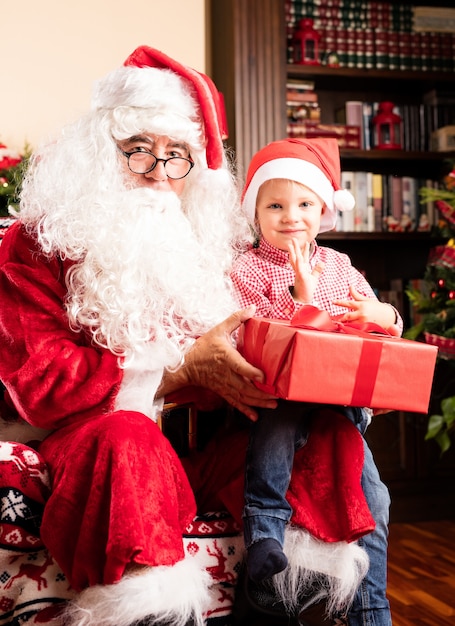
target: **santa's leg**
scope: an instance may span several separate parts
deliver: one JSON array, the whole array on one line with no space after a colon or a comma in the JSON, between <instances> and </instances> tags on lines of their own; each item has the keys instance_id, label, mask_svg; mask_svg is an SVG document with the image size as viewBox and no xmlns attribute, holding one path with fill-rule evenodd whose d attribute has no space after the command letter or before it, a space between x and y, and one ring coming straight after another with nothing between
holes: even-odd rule
<instances>
[{"instance_id":1,"label":"santa's leg","mask_svg":"<svg viewBox=\"0 0 455 626\"><path fill-rule=\"evenodd\" d=\"M209 601L209 575L188 555L185 559L182 538L185 528L195 515L194 497L179 459L155 423L140 413L119 411L108 415L93 417L80 424L59 429L43 442L41 451L49 465L53 481L52 492L44 512L41 534L44 542L63 570L72 586L79 594L70 605L65 617L65 623L72 626L129 626L146 618L148 624L169 624L183 626L193 619L195 624L203 624L203 613Z\"/></svg>"}]
</instances>

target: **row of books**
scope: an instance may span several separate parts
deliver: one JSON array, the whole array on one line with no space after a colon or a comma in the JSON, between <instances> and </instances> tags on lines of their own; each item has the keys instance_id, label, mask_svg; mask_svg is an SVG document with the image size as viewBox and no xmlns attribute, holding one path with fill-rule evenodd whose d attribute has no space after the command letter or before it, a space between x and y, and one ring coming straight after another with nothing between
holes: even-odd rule
<instances>
[{"instance_id":1,"label":"row of books","mask_svg":"<svg viewBox=\"0 0 455 626\"><path fill-rule=\"evenodd\" d=\"M305 81L294 80L290 79L287 83L286 88L287 123L287 136L297 138L328 137L337 139L340 148L346 148L361 149L361 128L354 125L321 123L321 112L317 94L314 90L314 81L309 80Z\"/></svg>"},{"instance_id":2,"label":"row of books","mask_svg":"<svg viewBox=\"0 0 455 626\"><path fill-rule=\"evenodd\" d=\"M426 151L434 149L432 138L436 130L455 124L455 93L440 98L433 92L428 92L424 97L422 103L396 105L393 111L401 117L401 141L402 149L408 151ZM342 108L335 110L335 118L336 122L360 127L361 134L361 148L367 150L374 148L374 138L373 119L377 112L379 102L358 101L348 100Z\"/></svg>"},{"instance_id":3,"label":"row of books","mask_svg":"<svg viewBox=\"0 0 455 626\"><path fill-rule=\"evenodd\" d=\"M341 26L357 26L362 27L367 23L373 28L383 28L387 30L400 31L430 32L434 31L445 32L455 32L455 9L447 7L414 6L411 2L398 3L395 1L389 2L357 0L285 0L285 13L288 24L294 25L304 18L312 18L315 22L329 19L336 20Z\"/></svg>"},{"instance_id":4,"label":"row of books","mask_svg":"<svg viewBox=\"0 0 455 626\"><path fill-rule=\"evenodd\" d=\"M294 34L300 20L305 17L313 18L313 27L319 34L319 61L323 64L349 68L384 69L406 71L455 71L455 29L443 31L441 26L436 30L415 29L414 9L409 5L394 5L376 2L371 3L343 0L321 0L320 4L309 1L303 2L287 2L287 22L288 64L293 62Z\"/></svg>"},{"instance_id":5,"label":"row of books","mask_svg":"<svg viewBox=\"0 0 455 626\"><path fill-rule=\"evenodd\" d=\"M294 24L304 17L309 17L315 20L333 19L338 21L342 26L371 24L374 28L380 27L392 30L411 30L414 20L414 7L407 3L398 4L389 2L366 2L362 0L320 0L316 2L312 0L286 0L285 5L286 18L289 23Z\"/></svg>"},{"instance_id":6,"label":"row of books","mask_svg":"<svg viewBox=\"0 0 455 626\"><path fill-rule=\"evenodd\" d=\"M455 68L454 58L455 42L455 34L449 33L426 33L390 31L366 27L362 29L349 28L341 30L334 22L315 27L321 36L319 47L319 61L323 64L341 67L364 69L381 69L407 71L441 71L452 72ZM292 51L293 45L291 40L288 46L288 62L292 63Z\"/></svg>"},{"instance_id":7,"label":"row of books","mask_svg":"<svg viewBox=\"0 0 455 626\"><path fill-rule=\"evenodd\" d=\"M336 230L346 232L374 232L387 231L392 232L429 231L437 222L438 217L433 202L421 204L418 190L422 187L432 187L437 185L436 181L403 176L384 175L363 171L343 171L341 175L341 187L348 190L355 196L356 203L354 211L339 212Z\"/></svg>"},{"instance_id":8,"label":"row of books","mask_svg":"<svg viewBox=\"0 0 455 626\"><path fill-rule=\"evenodd\" d=\"M314 89L315 85L314 81L308 80L288 80L286 87L286 96L287 118L289 122L293 122L310 121L316 123L321 122L321 112L318 100L318 96Z\"/></svg>"},{"instance_id":9,"label":"row of books","mask_svg":"<svg viewBox=\"0 0 455 626\"><path fill-rule=\"evenodd\" d=\"M302 121L288 121L287 128L287 136L291 138L332 138L336 139L340 149L361 149L361 135L359 127L340 124L326 124L307 121Z\"/></svg>"}]
</instances>

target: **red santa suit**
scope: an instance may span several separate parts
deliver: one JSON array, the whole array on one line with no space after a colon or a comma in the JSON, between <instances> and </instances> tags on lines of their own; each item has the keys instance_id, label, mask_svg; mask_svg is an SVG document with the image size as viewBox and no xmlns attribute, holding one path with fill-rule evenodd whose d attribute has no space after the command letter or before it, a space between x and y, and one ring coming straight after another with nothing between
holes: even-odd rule
<instances>
[{"instance_id":1,"label":"red santa suit","mask_svg":"<svg viewBox=\"0 0 455 626\"><path fill-rule=\"evenodd\" d=\"M94 343L89 332L72 328L67 311L67 276L73 264L69 260L45 254L19 220L5 235L0 250L0 377L21 419L50 432L39 448L49 466L53 488L45 509L41 530L42 539L76 590L83 590L82 613L73 623L95 626L111 624L115 602L115 624L125 626L147 616L181 625L193 615L200 625L206 589L211 582L185 558L181 534L196 512L196 499L206 507L224 504L235 516L242 498L243 461L247 442L247 431L215 439L198 458L187 461L185 470L173 449L152 418L157 412L152 403L163 374L163 358L153 364L154 345L151 341L147 373L135 380L140 399L130 393L130 370L122 368L118 355ZM298 454L290 488L296 521L316 537L328 542L351 542L374 527L360 485L364 449L360 435L348 420L333 420L333 438L324 437L328 422L323 420L312 441ZM209 166L219 167L222 131L212 132L207 150ZM131 563L147 566L145 575L125 577L125 570ZM147 65L155 51L144 49L135 58L136 65ZM214 96L199 80L199 102ZM181 572L181 584L165 582L175 569ZM323 476L322 489L315 488L309 501L305 496L311 483L318 485ZM169 61L159 53L155 53L159 63ZM85 614L95 606L101 609L99 613ZM337 454L347 448L350 456ZM128 600L120 608L119 597ZM320 451L327 444L327 455Z\"/></svg>"},{"instance_id":2,"label":"red santa suit","mask_svg":"<svg viewBox=\"0 0 455 626\"><path fill-rule=\"evenodd\" d=\"M0 249L0 270L2 299L0 322L2 341L1 376L21 416L35 426L53 431L41 444L40 450L49 465L53 479L53 491L45 510L41 533L44 541L77 590L100 583L109 584L120 579L127 564L133 561L150 565L170 565L183 558L182 533L196 511L194 495L180 461L154 421L139 412L116 410L116 400L124 374L115 355L101 348L94 348L86 334L71 330L63 305L66 292L65 275L70 264L57 259L47 260L18 222L8 232ZM219 496L235 486L235 493L224 497L234 510L243 488L239 479L246 442L243 434L236 434L235 446L217 441L216 455L208 454L197 461L190 473L194 478L194 486L207 504L222 503ZM322 523L328 516L324 511L312 530L320 537L331 541L352 540L372 529L372 520L367 515L353 516L342 530L340 519L335 532ZM362 456L353 454L351 449L353 463L352 472L361 474ZM299 492L301 477L294 473L295 489ZM7 349L8 337L14 337L14 350ZM308 511L304 509L294 514L307 519ZM358 502L362 505L362 496L359 483ZM159 484L149 478L160 476ZM356 514L363 511L359 504ZM329 509L338 515L334 506Z\"/></svg>"}]
</instances>

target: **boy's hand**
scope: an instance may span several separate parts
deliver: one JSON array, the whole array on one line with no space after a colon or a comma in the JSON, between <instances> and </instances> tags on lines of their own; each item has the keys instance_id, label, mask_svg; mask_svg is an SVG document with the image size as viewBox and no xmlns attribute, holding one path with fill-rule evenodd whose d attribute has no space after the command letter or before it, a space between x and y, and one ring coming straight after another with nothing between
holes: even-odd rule
<instances>
[{"instance_id":1,"label":"boy's hand","mask_svg":"<svg viewBox=\"0 0 455 626\"><path fill-rule=\"evenodd\" d=\"M289 244L289 261L295 272L295 277L293 293L293 299L298 302L311 304L320 276L324 268L324 263L318 263L312 271L309 261L310 247L310 242L305 242L301 248L297 240L293 239Z\"/></svg>"},{"instance_id":2,"label":"boy's hand","mask_svg":"<svg viewBox=\"0 0 455 626\"><path fill-rule=\"evenodd\" d=\"M341 320L342 322L349 321L376 323L384 329L389 331L396 321L396 315L395 311L391 305L378 301L377 299L364 296L357 291L352 285L349 290L353 300L337 300L333 302L335 305L348 308L349 312L345 313Z\"/></svg>"}]
</instances>

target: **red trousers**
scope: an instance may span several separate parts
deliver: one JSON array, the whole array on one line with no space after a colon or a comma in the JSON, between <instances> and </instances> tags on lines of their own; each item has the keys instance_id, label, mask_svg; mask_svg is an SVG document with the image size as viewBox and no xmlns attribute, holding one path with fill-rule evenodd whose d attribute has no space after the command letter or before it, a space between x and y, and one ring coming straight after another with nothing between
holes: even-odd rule
<instances>
[{"instance_id":1,"label":"red trousers","mask_svg":"<svg viewBox=\"0 0 455 626\"><path fill-rule=\"evenodd\" d=\"M140 413L121 411L87 420L58 430L43 441L39 449L48 464L52 479L52 491L45 508L41 530L41 538L76 590L97 584L110 584L119 580L128 564L134 562L150 566L171 565L184 558L182 534L196 512L196 498L200 510L209 511L228 508L237 519L241 514L243 491L243 470L248 431L223 433L212 440L202 454L184 459L185 469L168 441L154 422ZM375 527L364 498L360 483L363 464L363 444L359 433L348 419L332 411L322 411L313 426L308 442L296 455L288 498L294 512L292 521L324 541L351 541Z\"/></svg>"}]
</instances>

